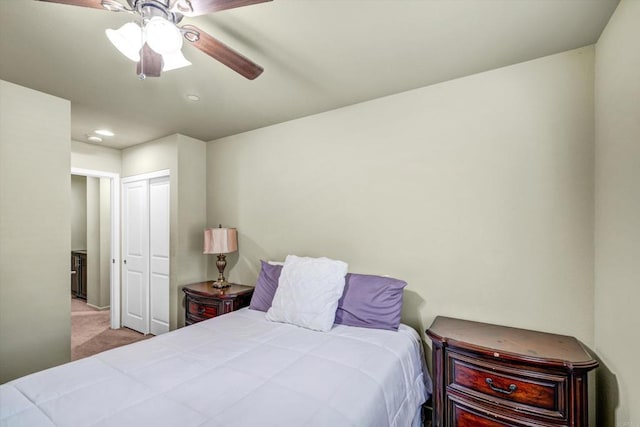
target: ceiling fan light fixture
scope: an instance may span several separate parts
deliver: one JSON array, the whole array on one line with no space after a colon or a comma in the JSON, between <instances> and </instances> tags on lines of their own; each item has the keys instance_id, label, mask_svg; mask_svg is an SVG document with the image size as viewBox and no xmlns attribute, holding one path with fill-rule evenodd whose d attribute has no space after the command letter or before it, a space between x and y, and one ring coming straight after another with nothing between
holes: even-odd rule
<instances>
[{"instance_id":1,"label":"ceiling fan light fixture","mask_svg":"<svg viewBox=\"0 0 640 427\"><path fill-rule=\"evenodd\" d=\"M157 53L163 55L172 54L176 52L179 52L183 44L181 31L171 22L159 16L155 16L148 21L145 26L145 38L148 45L152 49Z\"/></svg>"},{"instance_id":2,"label":"ceiling fan light fixture","mask_svg":"<svg viewBox=\"0 0 640 427\"><path fill-rule=\"evenodd\" d=\"M162 71L169 71L181 68L192 65L192 63L186 59L180 50L175 51L175 52L162 55L163 59L163 67Z\"/></svg>"},{"instance_id":3,"label":"ceiling fan light fixture","mask_svg":"<svg viewBox=\"0 0 640 427\"><path fill-rule=\"evenodd\" d=\"M111 42L121 53L134 62L140 61L140 53L139 53L143 43L142 36L142 30L136 23L130 22L125 24L117 30L109 29L104 31Z\"/></svg>"}]
</instances>

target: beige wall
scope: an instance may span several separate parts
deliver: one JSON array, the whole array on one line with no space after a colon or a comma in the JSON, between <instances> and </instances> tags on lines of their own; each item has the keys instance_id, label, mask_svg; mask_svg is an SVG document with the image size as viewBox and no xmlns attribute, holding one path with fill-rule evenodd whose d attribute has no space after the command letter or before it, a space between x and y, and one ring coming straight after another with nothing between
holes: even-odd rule
<instances>
[{"instance_id":1,"label":"beige wall","mask_svg":"<svg viewBox=\"0 0 640 427\"><path fill-rule=\"evenodd\" d=\"M177 287L172 288L175 293L172 297L177 303L171 305L173 313L171 318L176 318L178 327L184 326L184 318L183 293L180 288L186 284L202 281L206 279L206 255L202 255L203 247L203 231L206 226L206 144L201 141L178 134L178 165L179 169L178 190L178 222L179 234L177 244Z\"/></svg>"},{"instance_id":2,"label":"beige wall","mask_svg":"<svg viewBox=\"0 0 640 427\"><path fill-rule=\"evenodd\" d=\"M640 1L622 0L596 46L595 80L596 165L595 172L595 241L596 245L595 282L595 349L603 364L598 372L599 396L599 426L640 426L640 371L638 367L640 316L638 306L640 299L640 50L637 45L640 38Z\"/></svg>"},{"instance_id":3,"label":"beige wall","mask_svg":"<svg viewBox=\"0 0 640 427\"><path fill-rule=\"evenodd\" d=\"M100 307L100 209L100 178L86 177L87 186L87 270L87 303L95 307Z\"/></svg>"},{"instance_id":4,"label":"beige wall","mask_svg":"<svg viewBox=\"0 0 640 427\"><path fill-rule=\"evenodd\" d=\"M436 315L446 315L573 335L592 346L593 332L593 47L588 47L300 119L210 142L207 160L208 224L237 225L240 237L239 250L228 267L230 280L254 283L259 269L259 259L283 259L288 253L336 258L348 262L352 272L387 274L409 282L403 319L424 331Z\"/></svg>"},{"instance_id":5,"label":"beige wall","mask_svg":"<svg viewBox=\"0 0 640 427\"><path fill-rule=\"evenodd\" d=\"M154 141L125 149L122 153L122 176L127 177L166 169L170 170L170 217L170 252L171 256L170 267L170 330L184 324L183 294L180 289L182 285L197 281L203 280L205 275L205 266L203 261L201 235L205 225L204 197L205 193L205 154L206 146L204 142L176 134Z\"/></svg>"},{"instance_id":6,"label":"beige wall","mask_svg":"<svg viewBox=\"0 0 640 427\"><path fill-rule=\"evenodd\" d=\"M0 383L36 371L70 361L70 204L70 102L0 80L0 353Z\"/></svg>"},{"instance_id":7,"label":"beige wall","mask_svg":"<svg viewBox=\"0 0 640 427\"><path fill-rule=\"evenodd\" d=\"M114 149L73 140L71 142L71 167L106 172L117 173L121 173L121 151Z\"/></svg>"},{"instance_id":8,"label":"beige wall","mask_svg":"<svg viewBox=\"0 0 640 427\"><path fill-rule=\"evenodd\" d=\"M100 257L99 266L100 270L99 275L99 301L96 307L105 308L110 306L111 278L111 180L108 178L100 178L99 213L100 213L99 226L99 243Z\"/></svg>"},{"instance_id":9,"label":"beige wall","mask_svg":"<svg viewBox=\"0 0 640 427\"><path fill-rule=\"evenodd\" d=\"M111 196L110 189L112 181L108 178L87 177L87 299L87 304L104 310L110 306L111 243Z\"/></svg>"},{"instance_id":10,"label":"beige wall","mask_svg":"<svg viewBox=\"0 0 640 427\"><path fill-rule=\"evenodd\" d=\"M86 176L71 175L71 182L71 250L86 250L87 240L87 231L86 227L87 223L87 201Z\"/></svg>"}]
</instances>

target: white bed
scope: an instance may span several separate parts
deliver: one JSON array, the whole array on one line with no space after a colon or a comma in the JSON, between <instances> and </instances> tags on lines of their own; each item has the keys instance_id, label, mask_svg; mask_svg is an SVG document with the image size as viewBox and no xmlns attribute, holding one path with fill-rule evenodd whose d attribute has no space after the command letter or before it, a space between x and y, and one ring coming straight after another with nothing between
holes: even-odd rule
<instances>
[{"instance_id":1,"label":"white bed","mask_svg":"<svg viewBox=\"0 0 640 427\"><path fill-rule=\"evenodd\" d=\"M397 332L336 325L328 332L317 332L291 325L266 321L264 312L246 308L150 339L20 378L0 386L0 426L180 426L399 426L419 425L420 408L431 392L431 381L425 368L421 342L416 331L402 324Z\"/></svg>"}]
</instances>

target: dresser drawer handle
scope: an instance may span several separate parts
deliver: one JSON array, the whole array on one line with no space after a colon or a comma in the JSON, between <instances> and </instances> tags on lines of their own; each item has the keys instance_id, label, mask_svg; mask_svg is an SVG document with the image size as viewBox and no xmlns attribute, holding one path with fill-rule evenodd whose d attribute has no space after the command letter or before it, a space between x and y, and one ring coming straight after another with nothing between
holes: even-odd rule
<instances>
[{"instance_id":1,"label":"dresser drawer handle","mask_svg":"<svg viewBox=\"0 0 640 427\"><path fill-rule=\"evenodd\" d=\"M493 384L493 380L490 378L486 378L486 382L492 390L501 393L509 395L513 393L517 388L518 387L514 384L510 384L508 390L498 387Z\"/></svg>"},{"instance_id":2,"label":"dresser drawer handle","mask_svg":"<svg viewBox=\"0 0 640 427\"><path fill-rule=\"evenodd\" d=\"M206 309L204 306L199 306L198 309L198 314L200 314L200 315L205 313Z\"/></svg>"}]
</instances>

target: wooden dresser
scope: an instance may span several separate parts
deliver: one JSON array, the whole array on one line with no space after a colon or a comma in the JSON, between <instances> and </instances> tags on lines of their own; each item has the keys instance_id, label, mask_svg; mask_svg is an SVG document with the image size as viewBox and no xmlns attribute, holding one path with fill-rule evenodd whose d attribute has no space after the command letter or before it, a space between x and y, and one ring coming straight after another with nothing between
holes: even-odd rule
<instances>
[{"instance_id":1,"label":"wooden dresser","mask_svg":"<svg viewBox=\"0 0 640 427\"><path fill-rule=\"evenodd\" d=\"M574 337L557 335L444 317L437 317L426 333L433 340L433 426L449 426L501 427L510 426L526 427L539 426L552 427L559 426L588 426L588 404L587 373L598 366L597 361L592 358Z\"/></svg>"},{"instance_id":2,"label":"wooden dresser","mask_svg":"<svg viewBox=\"0 0 640 427\"><path fill-rule=\"evenodd\" d=\"M206 281L183 286L183 291L185 294L185 324L190 325L211 318L240 309L249 305L255 287L235 284L223 289L217 289L212 287L213 281Z\"/></svg>"}]
</instances>

